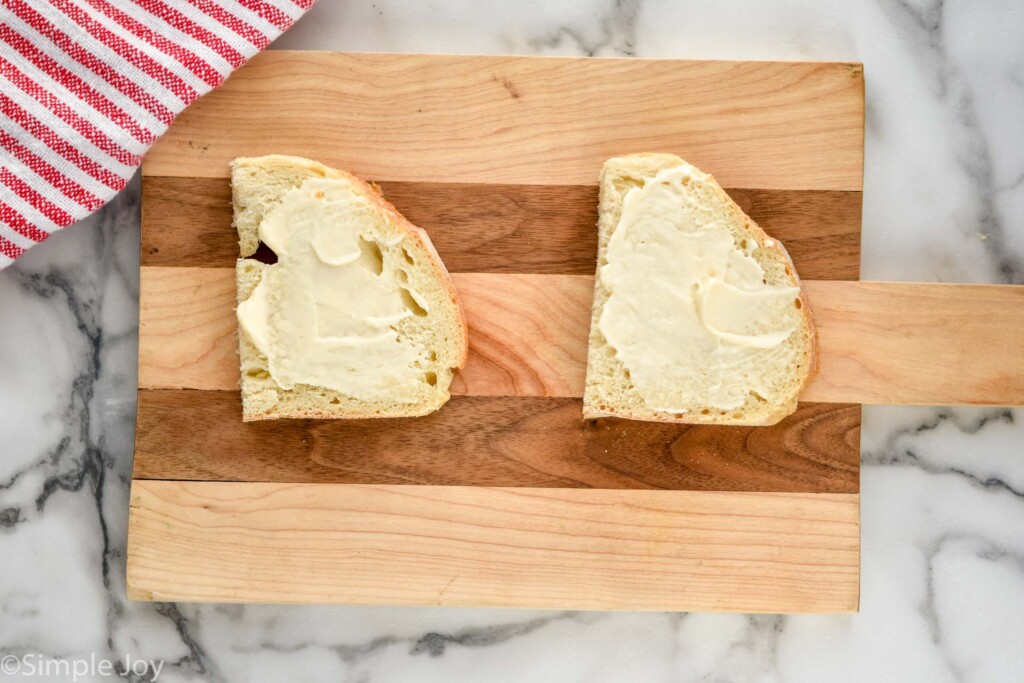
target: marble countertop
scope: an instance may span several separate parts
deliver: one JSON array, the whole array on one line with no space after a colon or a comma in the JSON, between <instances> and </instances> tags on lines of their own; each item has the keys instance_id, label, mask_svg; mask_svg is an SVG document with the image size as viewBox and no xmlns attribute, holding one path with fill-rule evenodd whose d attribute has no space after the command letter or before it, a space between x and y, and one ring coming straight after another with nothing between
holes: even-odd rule
<instances>
[{"instance_id":1,"label":"marble countertop","mask_svg":"<svg viewBox=\"0 0 1024 683\"><path fill-rule=\"evenodd\" d=\"M125 541L135 404L139 254L139 185L137 179L109 207L30 252L0 279L0 657L88 659L158 663L160 681L730 681L1020 681L1024 663L1024 410L881 407L865 408L862 453L862 601L859 615L801 616L718 614L567 613L445 609L155 604L127 602L124 587ZM575 0L487 3L462 0L347 2L323 0L276 48L703 58L856 60L865 63L868 105L863 230L863 278L1024 284L1024 3L1007 0L887 0L846 2L671 2L667 0ZM130 679L153 680L156 668Z\"/></svg>"}]
</instances>

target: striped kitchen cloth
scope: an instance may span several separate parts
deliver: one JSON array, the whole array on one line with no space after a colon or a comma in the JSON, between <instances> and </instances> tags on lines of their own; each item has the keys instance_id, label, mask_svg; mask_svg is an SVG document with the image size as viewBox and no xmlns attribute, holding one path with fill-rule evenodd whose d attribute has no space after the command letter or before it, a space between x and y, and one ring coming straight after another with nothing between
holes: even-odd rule
<instances>
[{"instance_id":1,"label":"striped kitchen cloth","mask_svg":"<svg viewBox=\"0 0 1024 683\"><path fill-rule=\"evenodd\" d=\"M315 0L0 0L0 155L0 270L48 236L97 210L123 188L139 166L144 153L187 105L224 81L228 75L268 45L311 7Z\"/></svg>"}]
</instances>

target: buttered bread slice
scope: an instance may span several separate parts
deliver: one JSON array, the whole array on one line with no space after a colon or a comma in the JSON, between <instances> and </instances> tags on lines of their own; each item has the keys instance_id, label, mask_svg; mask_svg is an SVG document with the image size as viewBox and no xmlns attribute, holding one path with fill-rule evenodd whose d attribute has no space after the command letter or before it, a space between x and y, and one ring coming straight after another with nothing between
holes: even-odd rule
<instances>
[{"instance_id":1,"label":"buttered bread slice","mask_svg":"<svg viewBox=\"0 0 1024 683\"><path fill-rule=\"evenodd\" d=\"M796 410L798 395L816 371L815 333L808 305L791 262L782 245L762 231L709 175L670 154L639 154L607 160L600 179L599 248L584 400L585 417L614 416L642 420L705 424L772 425Z\"/></svg>"},{"instance_id":2,"label":"buttered bread slice","mask_svg":"<svg viewBox=\"0 0 1024 683\"><path fill-rule=\"evenodd\" d=\"M283 418L356 418L414 416L430 413L447 402L454 370L464 365L468 348L466 323L453 284L426 233L412 225L370 185L351 174L306 159L277 155L236 159L231 166L234 215L242 257L254 254L261 241L277 255L273 265L246 258L239 259L236 270L243 421Z\"/></svg>"}]
</instances>

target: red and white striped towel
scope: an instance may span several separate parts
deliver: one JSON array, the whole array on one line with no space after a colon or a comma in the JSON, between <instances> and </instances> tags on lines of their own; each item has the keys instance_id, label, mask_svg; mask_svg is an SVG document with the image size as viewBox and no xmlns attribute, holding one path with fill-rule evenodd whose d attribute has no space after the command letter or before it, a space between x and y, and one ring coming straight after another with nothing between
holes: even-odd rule
<instances>
[{"instance_id":1,"label":"red and white striped towel","mask_svg":"<svg viewBox=\"0 0 1024 683\"><path fill-rule=\"evenodd\" d=\"M56 231L96 211L123 188L140 164L144 153L187 105L213 88L292 25L316 0L0 0L0 257L0 269Z\"/></svg>"}]
</instances>

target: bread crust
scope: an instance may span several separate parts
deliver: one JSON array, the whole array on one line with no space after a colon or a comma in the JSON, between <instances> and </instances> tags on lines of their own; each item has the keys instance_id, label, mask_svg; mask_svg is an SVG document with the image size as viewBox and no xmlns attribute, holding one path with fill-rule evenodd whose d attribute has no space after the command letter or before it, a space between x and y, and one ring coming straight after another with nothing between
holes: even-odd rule
<instances>
[{"instance_id":1,"label":"bread crust","mask_svg":"<svg viewBox=\"0 0 1024 683\"><path fill-rule=\"evenodd\" d=\"M754 426L772 426L796 411L798 404L798 397L814 379L818 370L817 333L812 311L804 288L798 276L791 257L781 242L767 234L754 220L747 216L712 175L714 193L735 219L743 223L745 228L753 234L760 247L771 251L782 258L786 264L786 272L794 286L799 288L798 298L805 313L801 316L809 343L804 358L808 371L793 400L759 420L744 420L743 425ZM677 414L654 411L639 411L630 409L602 410L584 400L583 413L585 419L615 417L636 420L669 423L710 425L737 424L731 420L722 420L719 416L682 413L680 418ZM602 170L600 181L603 193L605 177L615 162L634 160L653 161L666 168L682 165L687 162L674 154L649 152L626 155L608 160ZM592 333L597 324L597 310L595 306L592 317ZM599 272L594 279L599 279Z\"/></svg>"},{"instance_id":2,"label":"bread crust","mask_svg":"<svg viewBox=\"0 0 1024 683\"><path fill-rule=\"evenodd\" d=\"M240 157L231 162L232 170L252 165L262 166L268 163L279 164L283 166L303 168L321 177L346 180L376 208L386 215L407 237L417 243L429 256L430 266L456 310L459 332L457 362L453 369L462 369L468 359L468 327L464 311L453 280L426 232L413 224L390 203L386 200L378 187L347 171L336 169L306 158L284 155L270 155L263 157ZM344 418L349 419L392 417L415 417L429 414L436 411L440 406L417 404L397 404L383 416L370 407L364 410L345 405L337 411L321 410L270 411L256 414L243 412L243 422L249 422L285 418L334 419ZM251 288L244 294L239 280L238 302L244 301L251 293ZM252 344L239 329L240 344ZM399 406L406 406L410 409L404 412ZM250 260L242 258L239 263Z\"/></svg>"}]
</instances>

